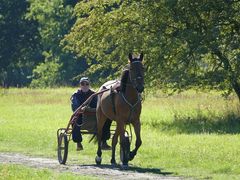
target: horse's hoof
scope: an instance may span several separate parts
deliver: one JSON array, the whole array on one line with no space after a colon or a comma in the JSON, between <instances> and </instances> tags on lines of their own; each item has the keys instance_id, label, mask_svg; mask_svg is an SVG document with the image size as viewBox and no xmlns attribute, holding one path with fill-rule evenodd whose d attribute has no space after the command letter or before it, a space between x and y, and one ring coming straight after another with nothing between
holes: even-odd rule
<instances>
[{"instance_id":1,"label":"horse's hoof","mask_svg":"<svg viewBox=\"0 0 240 180\"><path fill-rule=\"evenodd\" d=\"M113 167L117 167L117 163L111 163L112 168Z\"/></svg>"},{"instance_id":2,"label":"horse's hoof","mask_svg":"<svg viewBox=\"0 0 240 180\"><path fill-rule=\"evenodd\" d=\"M122 170L127 170L128 168L128 164L122 164L121 167Z\"/></svg>"},{"instance_id":3,"label":"horse's hoof","mask_svg":"<svg viewBox=\"0 0 240 180\"><path fill-rule=\"evenodd\" d=\"M112 166L116 166L117 164L115 160L111 160L111 164Z\"/></svg>"},{"instance_id":4,"label":"horse's hoof","mask_svg":"<svg viewBox=\"0 0 240 180\"><path fill-rule=\"evenodd\" d=\"M97 165L100 165L102 160L102 158L98 156L96 156L95 161Z\"/></svg>"},{"instance_id":5,"label":"horse's hoof","mask_svg":"<svg viewBox=\"0 0 240 180\"><path fill-rule=\"evenodd\" d=\"M129 155L129 161L133 160L136 154L132 152L130 152Z\"/></svg>"}]
</instances>

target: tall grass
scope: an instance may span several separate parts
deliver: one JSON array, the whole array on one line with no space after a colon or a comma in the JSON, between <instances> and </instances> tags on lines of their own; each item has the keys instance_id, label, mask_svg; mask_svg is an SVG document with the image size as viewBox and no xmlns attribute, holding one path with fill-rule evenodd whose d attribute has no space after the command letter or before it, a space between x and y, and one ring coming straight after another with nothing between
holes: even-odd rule
<instances>
[{"instance_id":1,"label":"tall grass","mask_svg":"<svg viewBox=\"0 0 240 180\"><path fill-rule=\"evenodd\" d=\"M229 179L240 179L240 137L239 133L240 129L239 106L237 98L233 95L228 99L224 99L219 92L202 92L189 91L176 95L168 96L160 92L153 94L147 94L143 103L143 109L141 117L142 127L142 135L143 143L135 159L129 163L134 170L163 174L173 173L173 175L187 176L191 176L199 178ZM71 115L70 103L69 98L76 89L70 88L61 88L57 89L0 89L0 151L5 152L20 152L26 154L43 156L56 158L56 130L60 127L65 127ZM72 141L69 145L69 155L67 163L82 164L95 164L94 159L96 152L96 145L87 143L89 137L83 136L84 151L80 152L75 151L76 146ZM109 164L110 160L111 152L103 152L103 164ZM117 150L117 161L119 161L119 153ZM136 144L133 141L131 145L132 147Z\"/></svg>"},{"instance_id":2,"label":"tall grass","mask_svg":"<svg viewBox=\"0 0 240 180\"><path fill-rule=\"evenodd\" d=\"M143 111L144 124L154 128L160 129L165 132L186 133L230 133L234 134L240 132L240 110L239 103L236 97L232 96L227 99L222 97L219 92L210 92L206 93L200 92L189 91L184 93L168 97L158 92L157 96L150 95L147 100L143 107L148 107Z\"/></svg>"}]
</instances>

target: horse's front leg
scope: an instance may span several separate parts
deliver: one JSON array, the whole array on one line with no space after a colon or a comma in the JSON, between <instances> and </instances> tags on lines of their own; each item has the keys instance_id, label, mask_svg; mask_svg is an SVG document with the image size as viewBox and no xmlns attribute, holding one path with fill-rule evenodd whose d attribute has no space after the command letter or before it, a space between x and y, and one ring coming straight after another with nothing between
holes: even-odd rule
<instances>
[{"instance_id":1,"label":"horse's front leg","mask_svg":"<svg viewBox=\"0 0 240 180\"><path fill-rule=\"evenodd\" d=\"M135 155L136 155L138 150L142 143L140 132L141 132L141 127L140 120L138 120L133 123L132 124L134 128L134 130L136 137L135 149L134 150L130 152L129 157L129 159L130 161L134 159Z\"/></svg>"}]
</instances>

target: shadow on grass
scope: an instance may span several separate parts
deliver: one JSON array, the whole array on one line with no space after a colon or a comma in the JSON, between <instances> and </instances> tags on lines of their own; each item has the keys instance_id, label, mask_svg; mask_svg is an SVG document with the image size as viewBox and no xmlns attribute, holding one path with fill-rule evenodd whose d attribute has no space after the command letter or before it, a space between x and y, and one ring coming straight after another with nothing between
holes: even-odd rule
<instances>
[{"instance_id":1,"label":"shadow on grass","mask_svg":"<svg viewBox=\"0 0 240 180\"><path fill-rule=\"evenodd\" d=\"M130 166L126 169L122 169L121 165L117 164L119 165L103 164L99 165L99 166L95 164L91 164L87 165L79 165L83 167L85 166L89 166L96 167L103 169L111 169L127 171L142 173L149 173L161 175L165 175L164 176L173 174L173 172L167 172L160 170L162 169L156 168L145 168L134 166L128 165Z\"/></svg>"},{"instance_id":2,"label":"shadow on grass","mask_svg":"<svg viewBox=\"0 0 240 180\"><path fill-rule=\"evenodd\" d=\"M198 113L194 116L191 116L175 114L173 121L169 122L151 122L153 123L149 124L155 128L161 129L161 131L167 131L179 133L185 133L189 134L196 133L208 133L229 134L236 134L240 133L240 113L232 112L228 112L223 115L220 115L213 113L204 114L200 112L196 112Z\"/></svg>"},{"instance_id":3,"label":"shadow on grass","mask_svg":"<svg viewBox=\"0 0 240 180\"><path fill-rule=\"evenodd\" d=\"M156 168L143 168L134 166L130 166L128 169L128 171L132 171L142 173L150 173L157 174L166 175L170 175L174 173L172 172L167 172L160 170L162 169Z\"/></svg>"}]
</instances>

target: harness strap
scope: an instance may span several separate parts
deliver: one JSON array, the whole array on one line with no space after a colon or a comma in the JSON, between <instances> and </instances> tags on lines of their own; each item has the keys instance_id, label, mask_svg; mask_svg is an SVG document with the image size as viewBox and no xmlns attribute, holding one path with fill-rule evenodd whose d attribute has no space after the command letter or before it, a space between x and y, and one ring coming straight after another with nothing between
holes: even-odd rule
<instances>
[{"instance_id":1,"label":"harness strap","mask_svg":"<svg viewBox=\"0 0 240 180\"><path fill-rule=\"evenodd\" d=\"M143 63L140 61L135 61L131 62L132 64L137 63Z\"/></svg>"},{"instance_id":2,"label":"harness strap","mask_svg":"<svg viewBox=\"0 0 240 180\"><path fill-rule=\"evenodd\" d=\"M136 103L132 105L126 98L122 92L120 92L121 96L127 105L128 104L130 107L130 111L127 121L127 123L130 123L130 118L131 120L132 113L134 109L141 100L139 92L138 94L138 98Z\"/></svg>"},{"instance_id":3,"label":"harness strap","mask_svg":"<svg viewBox=\"0 0 240 180\"><path fill-rule=\"evenodd\" d=\"M114 114L116 114L116 109L114 101L114 98L115 94L111 85L110 97L111 95L112 106Z\"/></svg>"}]
</instances>

